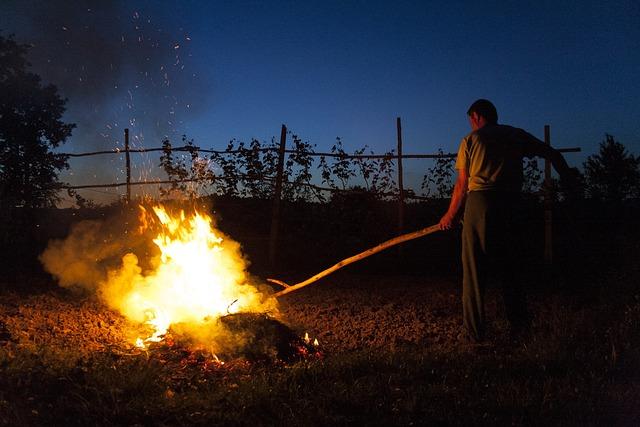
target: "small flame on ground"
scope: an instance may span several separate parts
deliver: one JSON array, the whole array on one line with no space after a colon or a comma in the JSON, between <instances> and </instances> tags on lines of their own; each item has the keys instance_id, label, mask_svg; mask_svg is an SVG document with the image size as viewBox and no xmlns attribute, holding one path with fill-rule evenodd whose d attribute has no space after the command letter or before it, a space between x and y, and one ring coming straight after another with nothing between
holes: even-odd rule
<instances>
[{"instance_id":1,"label":"small flame on ground","mask_svg":"<svg viewBox=\"0 0 640 427\"><path fill-rule=\"evenodd\" d=\"M311 344L311 339L308 333L306 331L303 339L306 344ZM313 341L313 346L319 346L319 342L317 338L316 337Z\"/></svg>"}]
</instances>

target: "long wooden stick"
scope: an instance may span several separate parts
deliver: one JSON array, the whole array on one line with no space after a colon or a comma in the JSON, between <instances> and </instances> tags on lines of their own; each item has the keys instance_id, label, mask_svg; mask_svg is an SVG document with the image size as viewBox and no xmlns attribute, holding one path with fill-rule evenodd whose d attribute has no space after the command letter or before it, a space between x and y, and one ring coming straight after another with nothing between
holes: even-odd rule
<instances>
[{"instance_id":1,"label":"long wooden stick","mask_svg":"<svg viewBox=\"0 0 640 427\"><path fill-rule=\"evenodd\" d=\"M308 279L294 285L288 285L280 280L272 279L266 279L269 281L281 285L284 289L274 294L275 297L279 297L293 291L297 290L310 284L322 278L347 265L361 260L391 247L407 241L422 237L440 230L439 223L417 231L401 235L392 239L386 241L374 247L364 251L358 254L343 260Z\"/></svg>"}]
</instances>

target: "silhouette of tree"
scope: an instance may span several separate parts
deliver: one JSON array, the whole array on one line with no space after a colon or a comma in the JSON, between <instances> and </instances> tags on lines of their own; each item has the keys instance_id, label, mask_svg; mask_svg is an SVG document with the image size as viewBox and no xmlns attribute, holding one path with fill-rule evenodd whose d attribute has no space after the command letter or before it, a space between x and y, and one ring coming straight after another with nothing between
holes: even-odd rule
<instances>
[{"instance_id":1,"label":"silhouette of tree","mask_svg":"<svg viewBox=\"0 0 640 427\"><path fill-rule=\"evenodd\" d=\"M0 35L0 104L0 200L4 206L42 207L55 205L60 184L58 177L59 171L68 168L67 157L50 151L63 143L70 136L75 124L62 123L61 118L65 110L66 99L60 98L54 85L42 85L40 77L28 71L29 63L25 57L29 46L16 43L11 35L7 38Z\"/></svg>"},{"instance_id":2,"label":"silhouette of tree","mask_svg":"<svg viewBox=\"0 0 640 427\"><path fill-rule=\"evenodd\" d=\"M623 144L614 140L613 136L607 134L605 140L600 145L599 153L589 156L583 165L585 173L587 195L592 198L607 201L620 201L632 197L637 197L640 187L640 157L635 157L627 151Z\"/></svg>"}]
</instances>

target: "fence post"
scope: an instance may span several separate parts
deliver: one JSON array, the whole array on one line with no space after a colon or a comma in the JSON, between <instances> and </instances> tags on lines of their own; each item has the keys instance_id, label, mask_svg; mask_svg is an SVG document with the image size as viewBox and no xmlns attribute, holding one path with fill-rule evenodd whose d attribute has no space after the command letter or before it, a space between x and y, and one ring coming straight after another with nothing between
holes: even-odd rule
<instances>
[{"instance_id":1,"label":"fence post","mask_svg":"<svg viewBox=\"0 0 640 427\"><path fill-rule=\"evenodd\" d=\"M552 210L553 206L552 191L550 187L551 183L551 162L547 159L545 159L545 181L546 187L544 193L544 220L545 226L544 249L544 263L547 265L551 265L553 260L553 247L552 224ZM550 126L545 124L544 131L544 141L547 145L551 145L550 138Z\"/></svg>"},{"instance_id":2,"label":"fence post","mask_svg":"<svg viewBox=\"0 0 640 427\"><path fill-rule=\"evenodd\" d=\"M131 177L130 158L129 135L129 129L125 127L124 132L125 153L126 165L126 201L128 205L131 200Z\"/></svg>"},{"instance_id":3,"label":"fence post","mask_svg":"<svg viewBox=\"0 0 640 427\"><path fill-rule=\"evenodd\" d=\"M398 156L397 158L398 180L398 235L402 235L404 228L404 195L403 176L402 153L402 137L401 118L397 116L397 152ZM398 252L401 256L402 252L402 247L398 246Z\"/></svg>"},{"instance_id":4,"label":"fence post","mask_svg":"<svg viewBox=\"0 0 640 427\"><path fill-rule=\"evenodd\" d=\"M276 262L276 257L279 226L280 205L283 180L284 165L286 142L286 136L287 128L283 123L281 130L281 134L278 159L276 180L273 199L272 217L270 233L269 250L269 263L271 268L275 270Z\"/></svg>"}]
</instances>

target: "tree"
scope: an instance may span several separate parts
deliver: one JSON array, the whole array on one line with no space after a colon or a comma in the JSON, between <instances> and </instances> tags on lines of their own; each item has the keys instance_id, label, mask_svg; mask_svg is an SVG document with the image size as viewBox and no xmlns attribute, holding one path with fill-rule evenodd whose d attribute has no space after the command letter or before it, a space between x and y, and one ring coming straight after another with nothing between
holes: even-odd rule
<instances>
[{"instance_id":1,"label":"tree","mask_svg":"<svg viewBox=\"0 0 640 427\"><path fill-rule=\"evenodd\" d=\"M607 201L620 201L632 197L637 197L640 186L640 157L635 157L627 151L623 144L614 140L613 136L607 134L604 140L600 145L599 153L589 156L583 165L585 173L587 194L592 198Z\"/></svg>"},{"instance_id":2,"label":"tree","mask_svg":"<svg viewBox=\"0 0 640 427\"><path fill-rule=\"evenodd\" d=\"M30 64L25 57L30 46L15 43L12 36L5 38L0 35L0 198L4 206L46 207L53 206L59 200L57 193L61 185L58 176L58 172L69 167L66 156L51 151L66 141L75 125L62 122L66 101L59 96L54 85L42 85L40 77L28 71Z\"/></svg>"}]
</instances>

